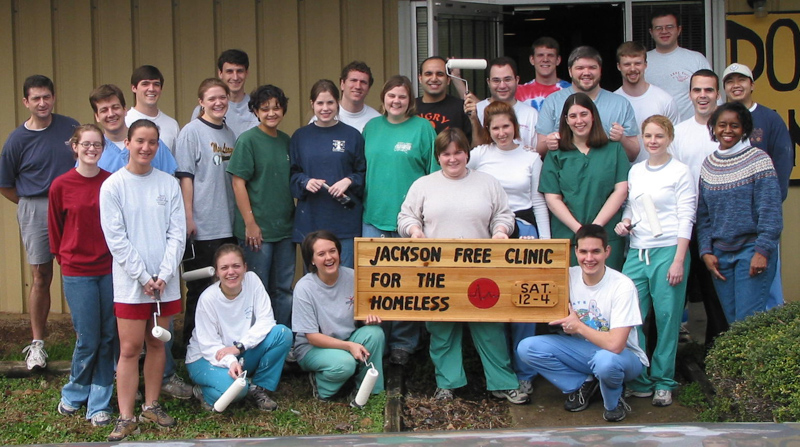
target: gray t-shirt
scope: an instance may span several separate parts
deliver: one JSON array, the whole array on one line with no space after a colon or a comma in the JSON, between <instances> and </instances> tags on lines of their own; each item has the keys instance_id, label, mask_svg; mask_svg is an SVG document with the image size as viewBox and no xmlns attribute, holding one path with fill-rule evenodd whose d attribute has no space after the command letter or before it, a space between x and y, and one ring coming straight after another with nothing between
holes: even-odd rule
<instances>
[{"instance_id":1,"label":"gray t-shirt","mask_svg":"<svg viewBox=\"0 0 800 447\"><path fill-rule=\"evenodd\" d=\"M235 201L233 193L231 176L226 171L235 143L235 135L226 125L216 126L202 119L191 120L181 131L176 142L175 156L178 166L175 175L180 178L187 177L193 178L193 191L192 216L197 228L196 239L201 241L231 237L233 233L233 216Z\"/></svg>"},{"instance_id":2,"label":"gray t-shirt","mask_svg":"<svg viewBox=\"0 0 800 447\"><path fill-rule=\"evenodd\" d=\"M294 291L292 315L292 328L296 333L294 348L294 353L299 361L312 347L305 335L319 333L341 340L347 340L355 330L354 309L354 270L346 267L340 267L338 280L334 285L330 286L322 282L315 273L309 273L300 279L296 285Z\"/></svg>"}]
</instances>

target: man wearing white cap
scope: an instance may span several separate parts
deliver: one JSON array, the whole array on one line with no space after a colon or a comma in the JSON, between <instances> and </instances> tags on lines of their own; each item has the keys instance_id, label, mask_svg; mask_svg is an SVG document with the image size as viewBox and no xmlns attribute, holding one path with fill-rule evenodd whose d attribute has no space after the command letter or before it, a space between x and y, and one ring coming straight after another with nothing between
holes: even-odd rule
<instances>
[{"instance_id":1,"label":"man wearing white cap","mask_svg":"<svg viewBox=\"0 0 800 447\"><path fill-rule=\"evenodd\" d=\"M770 156L778 176L782 201L787 198L789 182L795 159L794 146L786 125L778 113L772 109L756 103L751 97L754 90L754 78L751 69L744 64L734 63L727 67L723 73L723 86L729 102L740 102L750 110L753 121L753 131L750 136L750 144L763 150ZM770 296L767 302L767 309L783 304L783 297L780 270L780 257L778 263L778 271L770 291Z\"/></svg>"}]
</instances>

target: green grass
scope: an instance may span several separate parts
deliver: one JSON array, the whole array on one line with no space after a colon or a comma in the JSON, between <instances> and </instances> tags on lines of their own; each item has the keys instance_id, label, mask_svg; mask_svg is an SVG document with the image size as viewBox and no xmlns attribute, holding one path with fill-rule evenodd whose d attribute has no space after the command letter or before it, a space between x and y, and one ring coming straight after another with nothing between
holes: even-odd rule
<instances>
[{"instance_id":1,"label":"green grass","mask_svg":"<svg viewBox=\"0 0 800 447\"><path fill-rule=\"evenodd\" d=\"M48 361L57 361L61 360L70 361L74 350L75 340L74 334L70 339L62 341L48 340L46 344L45 349L48 355ZM21 350L26 346L23 346L18 349L13 349L6 352L0 356L0 361L21 361L25 360L25 355Z\"/></svg>"},{"instance_id":2,"label":"green grass","mask_svg":"<svg viewBox=\"0 0 800 447\"><path fill-rule=\"evenodd\" d=\"M246 403L234 404L224 414L215 414L203 411L196 400L165 399L162 403L169 413L178 420L178 426L168 429L158 429L153 425L141 425L142 433L128 439L135 440L153 440L288 436L318 434L382 432L384 421L385 394L371 397L364 409L353 409L344 401L331 403L318 401L311 397L311 390L305 374L284 374L279 390L271 395L279 403L279 409L271 413L261 412ZM84 418L83 409L79 416L68 417L58 414L56 407L60 398L60 390L66 381L65 376L39 376L25 379L11 379L0 377L0 383L4 404L0 408L0 444L22 444L88 442L104 442L112 427L93 427Z\"/></svg>"}]
</instances>

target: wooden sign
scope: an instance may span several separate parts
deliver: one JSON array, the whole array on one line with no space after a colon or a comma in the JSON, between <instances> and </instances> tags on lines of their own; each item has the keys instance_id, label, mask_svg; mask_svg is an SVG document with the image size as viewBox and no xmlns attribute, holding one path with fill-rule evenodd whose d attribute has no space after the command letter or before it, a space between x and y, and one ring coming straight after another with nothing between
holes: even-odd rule
<instances>
[{"instance_id":1,"label":"wooden sign","mask_svg":"<svg viewBox=\"0 0 800 447\"><path fill-rule=\"evenodd\" d=\"M355 238L355 318L362 320L371 313L389 321L548 322L562 318L568 314L569 292L569 239L530 240L371 238Z\"/></svg>"}]
</instances>

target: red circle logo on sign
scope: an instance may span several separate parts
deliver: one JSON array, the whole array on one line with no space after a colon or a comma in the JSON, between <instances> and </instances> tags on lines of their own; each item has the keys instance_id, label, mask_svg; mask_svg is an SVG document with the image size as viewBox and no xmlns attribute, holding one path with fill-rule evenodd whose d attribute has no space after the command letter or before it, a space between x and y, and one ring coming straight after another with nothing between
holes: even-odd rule
<instances>
[{"instance_id":1,"label":"red circle logo on sign","mask_svg":"<svg viewBox=\"0 0 800 447\"><path fill-rule=\"evenodd\" d=\"M479 278L471 283L468 289L468 297L471 303L476 307L482 309L487 309L493 307L499 299L500 295L499 287L493 280L486 278Z\"/></svg>"}]
</instances>

